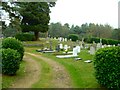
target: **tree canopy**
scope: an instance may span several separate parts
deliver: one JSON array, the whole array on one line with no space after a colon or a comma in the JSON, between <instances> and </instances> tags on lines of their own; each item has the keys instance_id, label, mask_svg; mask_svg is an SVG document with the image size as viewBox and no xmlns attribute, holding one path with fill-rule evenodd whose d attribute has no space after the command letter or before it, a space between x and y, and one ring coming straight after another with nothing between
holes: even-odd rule
<instances>
[{"instance_id":1,"label":"tree canopy","mask_svg":"<svg viewBox=\"0 0 120 90\"><path fill-rule=\"evenodd\" d=\"M4 2L2 7L3 9L4 10L9 13L9 15L11 19L12 26L16 26L16 25L21 27L22 28L22 32L27 32L31 31L34 32L35 36L35 39L38 40L39 31L40 32L44 32L48 31L48 24L50 19L49 12L50 14L50 9L48 8L55 6L55 2L14 2L10 4L12 5L8 5L7 2Z\"/></svg>"},{"instance_id":2,"label":"tree canopy","mask_svg":"<svg viewBox=\"0 0 120 90\"><path fill-rule=\"evenodd\" d=\"M70 28L70 25L68 23L63 25L61 23L57 22L58 23L51 23L49 27L49 31L48 31L50 35L50 36L55 37L60 37L58 36L66 37L70 34L76 34L80 37L78 38L81 39L84 37L84 38L89 37L93 37L104 38L113 39L120 40L120 29L115 29L111 27L112 26L106 24L106 25L99 24L89 23L89 24L87 23L83 24L79 26L80 25L72 25Z\"/></svg>"}]
</instances>

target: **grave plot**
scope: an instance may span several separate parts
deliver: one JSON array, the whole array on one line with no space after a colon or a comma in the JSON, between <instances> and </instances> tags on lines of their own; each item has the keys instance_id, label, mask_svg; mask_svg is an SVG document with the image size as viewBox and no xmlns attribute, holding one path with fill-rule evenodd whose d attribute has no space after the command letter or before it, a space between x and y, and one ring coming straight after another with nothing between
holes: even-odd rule
<instances>
[{"instance_id":1,"label":"grave plot","mask_svg":"<svg viewBox=\"0 0 120 90\"><path fill-rule=\"evenodd\" d=\"M58 55L55 57L60 58L69 58L74 57L78 57L77 52L78 54L79 49L78 51L78 47L74 47L72 53L74 54L68 55Z\"/></svg>"}]
</instances>

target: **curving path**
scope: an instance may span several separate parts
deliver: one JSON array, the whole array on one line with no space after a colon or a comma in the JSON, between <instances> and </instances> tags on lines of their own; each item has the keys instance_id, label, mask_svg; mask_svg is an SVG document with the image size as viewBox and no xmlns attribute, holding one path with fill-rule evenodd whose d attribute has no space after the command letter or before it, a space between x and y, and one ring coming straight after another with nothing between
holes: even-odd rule
<instances>
[{"instance_id":1,"label":"curving path","mask_svg":"<svg viewBox=\"0 0 120 90\"><path fill-rule=\"evenodd\" d=\"M36 83L38 80L40 73L41 69L40 71L40 64L39 66L35 60L33 60L26 55L24 56L24 60L26 63L25 72L26 72L24 77L16 81L10 88L30 88L32 84Z\"/></svg>"},{"instance_id":2,"label":"curving path","mask_svg":"<svg viewBox=\"0 0 120 90\"><path fill-rule=\"evenodd\" d=\"M27 72L27 76L26 74L25 77L22 78L15 82L10 88L29 88L35 83L39 80L40 76L39 78L40 75L41 69L40 67L42 66L38 65L38 64L36 60L32 60L34 59L27 57L30 55L40 59L44 61L49 64L52 68L53 73L52 74L52 81L51 81L54 86L54 88L70 88L72 87L70 77L66 69L60 64L51 59L44 57L40 55L38 55L31 53L27 52L25 53L29 55L28 56L26 55L25 54L24 60L25 60L27 64L26 63L26 67L25 71ZM48 83L50 82L45 82Z\"/></svg>"},{"instance_id":3,"label":"curving path","mask_svg":"<svg viewBox=\"0 0 120 90\"><path fill-rule=\"evenodd\" d=\"M61 65L53 60L49 59L50 58L43 57L43 56L30 53L26 53L28 54L36 57L41 59L47 63L51 66L53 70L53 75L52 73L53 77L53 81L52 82L55 88L71 88L71 82L69 74L68 74L66 69L65 71L65 68Z\"/></svg>"}]
</instances>

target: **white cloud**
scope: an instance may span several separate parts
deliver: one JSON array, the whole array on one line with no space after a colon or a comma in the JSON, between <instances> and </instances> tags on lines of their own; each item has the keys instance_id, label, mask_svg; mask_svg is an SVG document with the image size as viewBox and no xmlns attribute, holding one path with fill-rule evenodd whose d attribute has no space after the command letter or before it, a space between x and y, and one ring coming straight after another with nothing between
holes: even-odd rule
<instances>
[{"instance_id":1,"label":"white cloud","mask_svg":"<svg viewBox=\"0 0 120 90\"><path fill-rule=\"evenodd\" d=\"M118 0L59 0L56 2L56 6L51 9L52 13L50 14L51 18L50 22L61 22L62 24L67 23L71 24L80 25L87 22L88 23L93 22L91 23L105 24L109 24L114 27L117 28L118 26Z\"/></svg>"}]
</instances>

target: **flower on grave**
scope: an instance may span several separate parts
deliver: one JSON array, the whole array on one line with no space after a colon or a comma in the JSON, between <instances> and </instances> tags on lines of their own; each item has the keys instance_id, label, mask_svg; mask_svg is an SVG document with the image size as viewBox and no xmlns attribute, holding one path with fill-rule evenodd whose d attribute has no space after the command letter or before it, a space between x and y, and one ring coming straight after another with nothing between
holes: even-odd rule
<instances>
[{"instance_id":1,"label":"flower on grave","mask_svg":"<svg viewBox=\"0 0 120 90\"><path fill-rule=\"evenodd\" d=\"M65 52L68 53L68 51L69 50L65 49Z\"/></svg>"}]
</instances>

